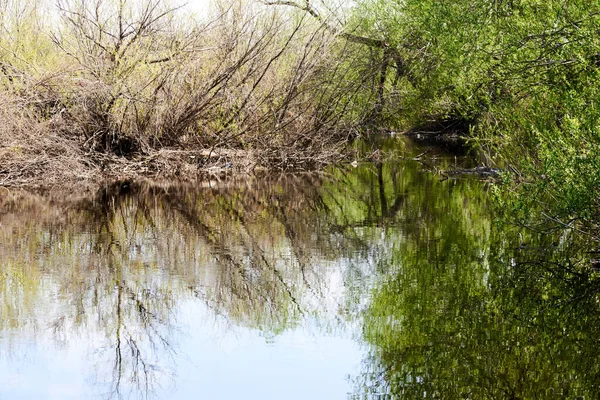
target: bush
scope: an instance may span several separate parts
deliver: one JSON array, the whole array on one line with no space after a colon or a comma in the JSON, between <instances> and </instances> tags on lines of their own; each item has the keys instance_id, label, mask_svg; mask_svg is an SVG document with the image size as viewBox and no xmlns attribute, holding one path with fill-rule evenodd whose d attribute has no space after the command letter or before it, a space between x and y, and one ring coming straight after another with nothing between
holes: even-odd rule
<instances>
[{"instance_id":1,"label":"bush","mask_svg":"<svg viewBox=\"0 0 600 400\"><path fill-rule=\"evenodd\" d=\"M194 159L200 168L211 163L214 148L242 150L247 165L262 165L271 168L312 168L343 157L343 146L355 121L337 112L353 100L347 87L333 81L327 71L340 63L330 51L336 38L333 33L302 13L243 1L218 4L208 19L196 20L186 16L184 10L158 0L107 2L100 1L62 0L45 12L38 1L4 3L0 18L7 34L2 37L0 80L2 95L41 136L50 141L60 138L89 159L87 164L98 170L116 163L114 156L136 161L141 157L154 157L160 150L193 151L210 150L208 158L198 153ZM5 134L18 143L29 140L20 130L11 128ZM28 18L11 18L16 9Z\"/></svg>"}]
</instances>

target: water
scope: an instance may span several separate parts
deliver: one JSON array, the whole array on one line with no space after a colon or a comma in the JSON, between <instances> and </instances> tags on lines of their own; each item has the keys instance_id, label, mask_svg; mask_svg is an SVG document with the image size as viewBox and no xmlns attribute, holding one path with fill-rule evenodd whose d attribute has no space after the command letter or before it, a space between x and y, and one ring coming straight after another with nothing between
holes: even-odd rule
<instances>
[{"instance_id":1,"label":"water","mask_svg":"<svg viewBox=\"0 0 600 400\"><path fill-rule=\"evenodd\" d=\"M233 399L370 399L415 398L482 399L599 398L600 301L597 271L589 267L588 247L570 232L533 232L510 225L490 207L491 183L470 179L449 180L437 170L473 165L469 157L451 155L434 148L415 148L402 140L377 144L396 153L395 161L329 168L324 174L290 175L208 182L190 186L151 185L127 182L108 186L91 198L66 197L60 201L12 193L0 196L0 399L108 399L131 398L185 399L206 398Z\"/></svg>"}]
</instances>

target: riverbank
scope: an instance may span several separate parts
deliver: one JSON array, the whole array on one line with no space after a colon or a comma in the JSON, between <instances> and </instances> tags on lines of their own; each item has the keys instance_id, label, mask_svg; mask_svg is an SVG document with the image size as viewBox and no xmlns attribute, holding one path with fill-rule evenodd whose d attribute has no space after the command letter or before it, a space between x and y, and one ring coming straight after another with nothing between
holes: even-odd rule
<instances>
[{"instance_id":1,"label":"riverbank","mask_svg":"<svg viewBox=\"0 0 600 400\"><path fill-rule=\"evenodd\" d=\"M129 185L186 185L201 186L208 182L232 182L286 176L303 176L307 173L325 176L330 168L348 168L353 169L362 164L370 165L374 168L388 162L417 161L425 172L429 172L443 180L469 178L488 180L490 174L480 173L483 168L477 162L477 158L464 141L456 142L453 136L447 139L440 137L435 140L421 140L408 134L371 133L364 133L360 138L333 141L325 148L313 148L311 152L288 151L277 147L252 150L240 150L222 148L187 150L166 148L128 158L98 153L85 153L75 146L59 148L66 142L46 143L56 147L47 147L35 157L28 157L16 151L0 153L0 159L4 157L0 171L0 194L26 192L33 194L41 194L50 199L85 198L93 197L101 190L125 182Z\"/></svg>"},{"instance_id":2,"label":"riverbank","mask_svg":"<svg viewBox=\"0 0 600 400\"><path fill-rule=\"evenodd\" d=\"M252 174L259 172L306 171L318 170L329 164L344 161L352 152L345 140L329 143L328 149L311 149L301 152L276 147L250 150L218 148L210 148L186 150L174 148L165 148L127 157L98 153L86 153L75 144L64 141L47 142L45 147L25 149L19 145L0 147L0 187L24 189L34 191L45 191L54 188L60 189L77 185L83 187L97 187L107 181L124 180L168 180L186 182L230 175L239 175Z\"/></svg>"}]
</instances>

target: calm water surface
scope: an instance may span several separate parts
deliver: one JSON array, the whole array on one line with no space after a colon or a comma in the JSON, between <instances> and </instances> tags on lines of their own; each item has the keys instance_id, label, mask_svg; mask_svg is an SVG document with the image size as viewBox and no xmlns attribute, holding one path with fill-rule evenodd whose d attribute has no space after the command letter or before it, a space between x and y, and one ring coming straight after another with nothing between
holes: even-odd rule
<instances>
[{"instance_id":1,"label":"calm water surface","mask_svg":"<svg viewBox=\"0 0 600 400\"><path fill-rule=\"evenodd\" d=\"M205 183L192 186L166 186L125 183L109 185L90 199L57 201L0 192L0 399L118 399L123 398L206 399L489 399L600 398L600 303L598 273L589 267L589 248L574 239L571 232L523 231L492 213L490 184L472 179L451 180L436 172L471 162L433 148L414 148L404 142L392 142L397 161L331 168L322 175L294 175Z\"/></svg>"}]
</instances>

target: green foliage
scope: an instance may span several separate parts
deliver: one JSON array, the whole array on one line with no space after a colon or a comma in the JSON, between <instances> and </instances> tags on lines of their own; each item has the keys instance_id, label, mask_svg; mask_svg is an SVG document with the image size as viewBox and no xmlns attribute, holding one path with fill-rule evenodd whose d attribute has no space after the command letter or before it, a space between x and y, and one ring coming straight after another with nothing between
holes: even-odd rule
<instances>
[{"instance_id":1,"label":"green foliage","mask_svg":"<svg viewBox=\"0 0 600 400\"><path fill-rule=\"evenodd\" d=\"M600 21L600 4L584 1L564 2L555 0L544 2L532 0L510 1L459 0L450 2L427 0L414 0L386 2L365 0L358 3L351 25L360 33L384 39L401 55L406 65L403 77L392 87L390 78L386 81L387 115L396 115L396 124L410 127L434 121L467 121L476 137L475 143L487 156L489 160L504 167L517 176L515 182L529 182L517 191L534 203L544 193L549 213L565 221L576 219L592 226L597 218L599 181L600 111L597 100L599 95L600 37L597 32Z\"/></svg>"}]
</instances>

